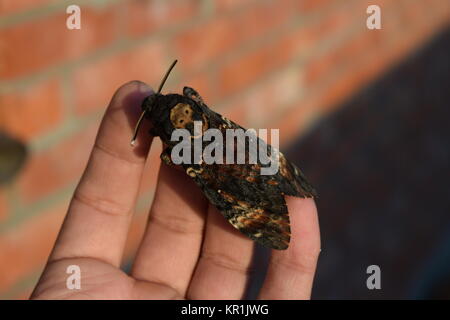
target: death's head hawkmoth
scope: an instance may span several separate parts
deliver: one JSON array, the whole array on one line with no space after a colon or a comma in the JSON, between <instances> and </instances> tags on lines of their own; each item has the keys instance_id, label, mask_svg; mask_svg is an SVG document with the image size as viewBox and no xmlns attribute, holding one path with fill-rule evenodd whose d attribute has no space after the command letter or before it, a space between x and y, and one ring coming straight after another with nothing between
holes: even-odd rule
<instances>
[{"instance_id":1,"label":"death's head hawkmoth","mask_svg":"<svg viewBox=\"0 0 450 320\"><path fill-rule=\"evenodd\" d=\"M222 214L234 227L253 240L269 248L283 250L288 248L290 240L290 226L288 210L285 200L285 195L305 198L317 196L315 190L298 168L286 159L284 155L257 137L258 143L270 148L269 154L274 155L276 150L279 171L270 175L261 174L262 163L258 160L254 163L234 163L225 160L220 162L210 163L194 160L179 164L182 168L195 182L202 190L205 196ZM145 117L152 123L150 134L160 137L165 147L160 157L166 164L174 165L171 154L178 141L172 141L172 135L176 129L182 129L187 130L192 145L198 139L209 129L214 129L222 135L224 142L227 130L245 129L232 121L211 110L195 90L185 86L182 94L161 94L161 90L169 74L176 63L176 59L165 75L157 92L145 98L142 104L142 113L137 124L132 141L134 143L141 122ZM200 135L195 130L195 123L200 124ZM202 141L202 147L206 146L207 142ZM248 161L249 155L245 154L244 158Z\"/></svg>"}]
</instances>

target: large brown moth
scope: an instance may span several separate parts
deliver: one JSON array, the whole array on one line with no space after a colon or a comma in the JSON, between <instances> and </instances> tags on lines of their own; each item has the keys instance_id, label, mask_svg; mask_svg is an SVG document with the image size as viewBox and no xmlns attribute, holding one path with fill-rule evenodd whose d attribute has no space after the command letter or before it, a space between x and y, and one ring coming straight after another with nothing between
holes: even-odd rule
<instances>
[{"instance_id":1,"label":"large brown moth","mask_svg":"<svg viewBox=\"0 0 450 320\"><path fill-rule=\"evenodd\" d=\"M195 182L199 186L210 203L216 207L230 224L251 239L267 247L282 250L288 248L290 240L290 226L288 210L285 200L285 195L304 198L316 196L316 192L300 170L295 165L288 161L282 153L277 153L279 169L274 175L261 175L260 170L263 165L258 159L256 163L248 163L238 164L222 161L223 163L208 163L204 161L179 164L182 168ZM218 129L225 139L227 129L245 129L232 121L211 110L195 90L185 86L182 94L161 94L161 90L170 72L177 61L175 60L164 77L157 92L145 98L142 104L142 113L136 127L132 142L134 143L141 121L145 118L149 119L152 125L150 132L153 136L159 136L165 147L161 155L162 162L173 165L171 153L178 141L171 141L172 133L177 129L187 129L190 135L192 145L195 140L200 138L194 129L194 121L201 122L201 133L208 129ZM209 142L202 141L202 146L206 147ZM257 138L259 144L266 144L261 139ZM245 160L249 159L246 153Z\"/></svg>"}]
</instances>

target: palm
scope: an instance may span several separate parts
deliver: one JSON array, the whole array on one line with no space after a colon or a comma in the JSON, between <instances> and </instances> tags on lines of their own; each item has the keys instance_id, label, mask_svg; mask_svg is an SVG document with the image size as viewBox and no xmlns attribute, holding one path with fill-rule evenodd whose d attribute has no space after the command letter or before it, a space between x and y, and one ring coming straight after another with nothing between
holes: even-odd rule
<instances>
[{"instance_id":1,"label":"palm","mask_svg":"<svg viewBox=\"0 0 450 320\"><path fill-rule=\"evenodd\" d=\"M56 261L48 265L45 276L39 284L39 288L49 288L36 293L33 298L40 299L143 299L173 299L177 297L176 292L169 287L144 281L137 280L128 275L120 269L107 263L95 259L85 258L78 258L76 259L67 259ZM78 265L83 270L88 270L89 274L83 276L82 290L67 290L66 285L67 275L65 271L68 265Z\"/></svg>"}]
</instances>

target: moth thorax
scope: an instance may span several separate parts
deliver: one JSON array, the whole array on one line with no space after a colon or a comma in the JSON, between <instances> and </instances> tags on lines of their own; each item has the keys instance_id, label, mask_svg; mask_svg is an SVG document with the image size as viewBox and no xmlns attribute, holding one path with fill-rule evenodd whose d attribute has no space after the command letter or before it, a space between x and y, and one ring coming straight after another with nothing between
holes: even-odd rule
<instances>
[{"instance_id":1,"label":"moth thorax","mask_svg":"<svg viewBox=\"0 0 450 320\"><path fill-rule=\"evenodd\" d=\"M178 129L185 128L189 124L193 123L193 111L192 107L188 104L184 103L179 103L171 109L170 116L170 120L173 126Z\"/></svg>"}]
</instances>

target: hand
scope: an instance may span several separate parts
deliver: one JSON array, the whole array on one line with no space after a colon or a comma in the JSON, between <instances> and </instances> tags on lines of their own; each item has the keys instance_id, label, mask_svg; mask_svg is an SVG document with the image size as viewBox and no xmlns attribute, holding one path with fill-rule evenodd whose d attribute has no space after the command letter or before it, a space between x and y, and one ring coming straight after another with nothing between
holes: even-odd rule
<instances>
[{"instance_id":1,"label":"hand","mask_svg":"<svg viewBox=\"0 0 450 320\"><path fill-rule=\"evenodd\" d=\"M232 227L205 199L200 190L186 174L162 164L160 170L153 204L151 208L145 233L129 275L119 269L146 158L152 139L147 133L148 128L142 127L135 148L130 147L130 138L140 112L140 102L153 91L143 83L135 81L123 86L115 93L103 119L88 164L71 201L69 209L45 269L31 297L34 299L242 299L250 271L254 243ZM291 219L292 239L289 249L284 251L273 250L266 278L259 294L260 299L309 299L320 247L320 238L316 207L313 200L286 197ZM71 290L66 287L67 274L66 270L69 265L78 265L81 270L81 290Z\"/></svg>"}]
</instances>

